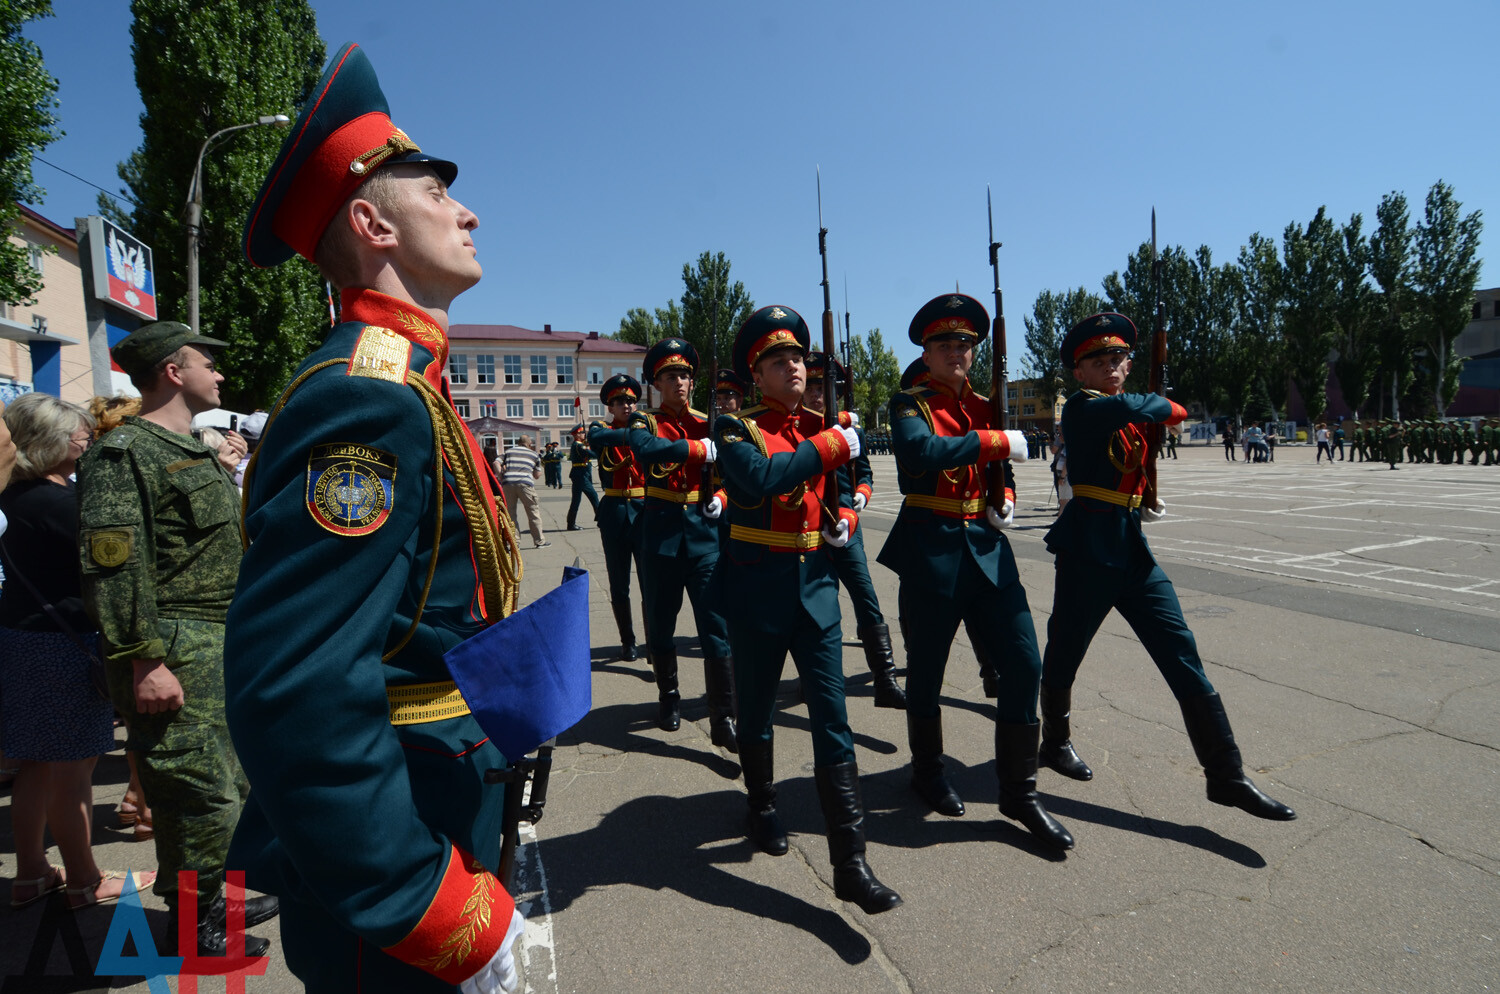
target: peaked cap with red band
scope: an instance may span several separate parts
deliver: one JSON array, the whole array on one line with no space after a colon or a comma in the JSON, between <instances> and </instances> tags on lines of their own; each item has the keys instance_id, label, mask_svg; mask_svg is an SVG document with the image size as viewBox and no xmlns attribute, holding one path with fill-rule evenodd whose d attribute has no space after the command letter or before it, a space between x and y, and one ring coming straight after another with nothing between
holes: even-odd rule
<instances>
[{"instance_id":1,"label":"peaked cap with red band","mask_svg":"<svg viewBox=\"0 0 1500 994\"><path fill-rule=\"evenodd\" d=\"M919 356L908 365L902 374L900 382L900 389L905 390L926 381L930 376L930 371L926 365L923 357Z\"/></svg>"},{"instance_id":2,"label":"peaked cap with red band","mask_svg":"<svg viewBox=\"0 0 1500 994\"><path fill-rule=\"evenodd\" d=\"M638 401L642 392L641 383L626 374L616 374L607 379L600 388L600 401L607 406L613 399L622 398L632 401Z\"/></svg>"},{"instance_id":3,"label":"peaked cap with red band","mask_svg":"<svg viewBox=\"0 0 1500 994\"><path fill-rule=\"evenodd\" d=\"M653 382L658 374L666 369L677 368L687 368L692 376L696 376L699 365L699 356L694 347L683 339L674 337L662 340L651 347L644 356L643 379L647 382Z\"/></svg>"},{"instance_id":4,"label":"peaked cap with red band","mask_svg":"<svg viewBox=\"0 0 1500 994\"><path fill-rule=\"evenodd\" d=\"M975 342L981 341L988 336L990 328L989 314L977 299L958 293L946 293L924 304L914 317L909 327L909 338L913 343L924 346L928 341L945 338L960 338Z\"/></svg>"},{"instance_id":5,"label":"peaked cap with red band","mask_svg":"<svg viewBox=\"0 0 1500 994\"><path fill-rule=\"evenodd\" d=\"M771 305L757 310L744 322L736 336L733 349L733 363L735 371L746 381L751 380L751 372L756 362L768 352L781 348L798 348L805 354L809 351L811 342L810 330L804 319L793 309L779 305Z\"/></svg>"},{"instance_id":6,"label":"peaked cap with red band","mask_svg":"<svg viewBox=\"0 0 1500 994\"><path fill-rule=\"evenodd\" d=\"M826 378L829 363L826 354L820 351L812 351L807 354L805 360L808 380ZM836 385L841 388L849 381L849 375L847 369L839 359L835 358L831 362L834 368Z\"/></svg>"},{"instance_id":7,"label":"peaked cap with red band","mask_svg":"<svg viewBox=\"0 0 1500 994\"><path fill-rule=\"evenodd\" d=\"M399 163L429 164L445 184L452 184L458 171L454 163L425 154L390 118L388 105L369 59L355 43L347 43L336 53L305 103L251 207L243 242L246 257L257 267L275 267L298 253L311 261L321 237L345 201L378 167Z\"/></svg>"},{"instance_id":8,"label":"peaked cap with red band","mask_svg":"<svg viewBox=\"0 0 1500 994\"><path fill-rule=\"evenodd\" d=\"M748 393L745 381L734 371L727 369L719 369L715 383L715 391L731 391L739 393L743 397Z\"/></svg>"},{"instance_id":9,"label":"peaked cap with red band","mask_svg":"<svg viewBox=\"0 0 1500 994\"><path fill-rule=\"evenodd\" d=\"M1101 353L1128 353L1135 345L1138 335L1135 325L1126 316L1112 312L1104 312L1088 316L1077 323L1066 334L1060 347L1060 358L1066 368L1073 369L1082 360Z\"/></svg>"}]
</instances>

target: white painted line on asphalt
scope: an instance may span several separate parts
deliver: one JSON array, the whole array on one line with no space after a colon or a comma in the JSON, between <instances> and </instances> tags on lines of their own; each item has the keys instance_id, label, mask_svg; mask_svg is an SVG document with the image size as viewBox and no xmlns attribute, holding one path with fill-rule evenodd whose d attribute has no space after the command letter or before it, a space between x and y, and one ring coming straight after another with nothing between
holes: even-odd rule
<instances>
[{"instance_id":1,"label":"white painted line on asphalt","mask_svg":"<svg viewBox=\"0 0 1500 994\"><path fill-rule=\"evenodd\" d=\"M520 830L516 856L518 893L536 892L536 899L524 903L520 910L526 921L520 954L527 994L558 994L559 986L552 914L545 871L534 826L527 822Z\"/></svg>"},{"instance_id":2,"label":"white painted line on asphalt","mask_svg":"<svg viewBox=\"0 0 1500 994\"><path fill-rule=\"evenodd\" d=\"M1420 537L1398 542L1357 547L1344 550L1337 550L1327 553L1284 558L1276 561L1278 565L1292 565L1305 560L1327 560L1346 555L1351 556L1361 553L1383 549L1404 547L1436 541L1446 541L1437 537Z\"/></svg>"}]
</instances>

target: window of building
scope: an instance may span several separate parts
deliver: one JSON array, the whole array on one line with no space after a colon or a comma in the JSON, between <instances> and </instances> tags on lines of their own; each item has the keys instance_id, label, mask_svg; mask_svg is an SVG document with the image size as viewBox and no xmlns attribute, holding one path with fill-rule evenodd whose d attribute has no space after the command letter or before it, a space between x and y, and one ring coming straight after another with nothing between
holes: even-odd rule
<instances>
[{"instance_id":1,"label":"window of building","mask_svg":"<svg viewBox=\"0 0 1500 994\"><path fill-rule=\"evenodd\" d=\"M1017 410L1015 406L1008 406L1008 415L1011 419L1017 417Z\"/></svg>"},{"instance_id":2,"label":"window of building","mask_svg":"<svg viewBox=\"0 0 1500 994\"><path fill-rule=\"evenodd\" d=\"M588 409L590 418L602 418L607 416L607 409L604 404L597 400L590 400Z\"/></svg>"},{"instance_id":3,"label":"window of building","mask_svg":"<svg viewBox=\"0 0 1500 994\"><path fill-rule=\"evenodd\" d=\"M561 399L558 404L558 418L572 419L575 415L575 410L572 401L567 399Z\"/></svg>"},{"instance_id":4,"label":"window of building","mask_svg":"<svg viewBox=\"0 0 1500 994\"><path fill-rule=\"evenodd\" d=\"M546 418L550 417L550 401L547 399L538 398L533 400L532 405L532 414L533 418Z\"/></svg>"},{"instance_id":5,"label":"window of building","mask_svg":"<svg viewBox=\"0 0 1500 994\"><path fill-rule=\"evenodd\" d=\"M482 417L496 417L497 403L494 399L480 400L480 413Z\"/></svg>"},{"instance_id":6,"label":"window of building","mask_svg":"<svg viewBox=\"0 0 1500 994\"><path fill-rule=\"evenodd\" d=\"M543 430L541 433L541 444L544 445L552 441L552 434L550 430Z\"/></svg>"},{"instance_id":7,"label":"window of building","mask_svg":"<svg viewBox=\"0 0 1500 994\"><path fill-rule=\"evenodd\" d=\"M1500 318L1500 299L1497 299L1493 305L1493 316L1499 318Z\"/></svg>"},{"instance_id":8,"label":"window of building","mask_svg":"<svg viewBox=\"0 0 1500 994\"><path fill-rule=\"evenodd\" d=\"M494 358L492 354L477 354L476 358L476 383L480 385L494 385L495 379Z\"/></svg>"},{"instance_id":9,"label":"window of building","mask_svg":"<svg viewBox=\"0 0 1500 994\"><path fill-rule=\"evenodd\" d=\"M448 371L450 383L454 385L466 385L468 381L468 371L467 355L460 353L454 353L449 356ZM493 362L491 356L490 373L493 378Z\"/></svg>"},{"instance_id":10,"label":"window of building","mask_svg":"<svg viewBox=\"0 0 1500 994\"><path fill-rule=\"evenodd\" d=\"M454 404L456 412L462 418L466 419L470 417L470 402L466 399L455 399Z\"/></svg>"},{"instance_id":11,"label":"window of building","mask_svg":"<svg viewBox=\"0 0 1500 994\"><path fill-rule=\"evenodd\" d=\"M1023 415L1030 417L1035 415L1035 404L1026 404L1023 408Z\"/></svg>"},{"instance_id":12,"label":"window of building","mask_svg":"<svg viewBox=\"0 0 1500 994\"><path fill-rule=\"evenodd\" d=\"M601 385L603 381L603 371L602 367L589 367L587 371L588 383L595 385Z\"/></svg>"},{"instance_id":13,"label":"window of building","mask_svg":"<svg viewBox=\"0 0 1500 994\"><path fill-rule=\"evenodd\" d=\"M572 384L574 380L574 360L572 356L558 356L556 360L558 384Z\"/></svg>"},{"instance_id":14,"label":"window of building","mask_svg":"<svg viewBox=\"0 0 1500 994\"><path fill-rule=\"evenodd\" d=\"M507 417L513 419L518 419L524 417L524 400L517 398L509 398L506 402Z\"/></svg>"},{"instance_id":15,"label":"window of building","mask_svg":"<svg viewBox=\"0 0 1500 994\"><path fill-rule=\"evenodd\" d=\"M1017 398L1017 389L1013 386L1007 386L1007 400L1013 400Z\"/></svg>"},{"instance_id":16,"label":"window of building","mask_svg":"<svg viewBox=\"0 0 1500 994\"><path fill-rule=\"evenodd\" d=\"M1473 305L1471 313L1472 319L1480 319L1482 315L1481 312L1481 303L1476 301Z\"/></svg>"},{"instance_id":17,"label":"window of building","mask_svg":"<svg viewBox=\"0 0 1500 994\"><path fill-rule=\"evenodd\" d=\"M531 384L545 384L547 381L547 356L543 355L531 355L530 360Z\"/></svg>"},{"instance_id":18,"label":"window of building","mask_svg":"<svg viewBox=\"0 0 1500 994\"><path fill-rule=\"evenodd\" d=\"M520 384L522 380L522 370L521 357L517 355L503 355L504 380L505 384Z\"/></svg>"},{"instance_id":19,"label":"window of building","mask_svg":"<svg viewBox=\"0 0 1500 994\"><path fill-rule=\"evenodd\" d=\"M628 375L632 375L630 368L617 366L612 368L611 375L616 375L621 374Z\"/></svg>"},{"instance_id":20,"label":"window of building","mask_svg":"<svg viewBox=\"0 0 1500 994\"><path fill-rule=\"evenodd\" d=\"M29 263L36 273L43 274L44 270L44 258L46 254L45 248L40 245L33 244L29 246Z\"/></svg>"},{"instance_id":21,"label":"window of building","mask_svg":"<svg viewBox=\"0 0 1500 994\"><path fill-rule=\"evenodd\" d=\"M1026 385L1022 391L1022 396L1026 398L1031 398L1036 396L1036 391L1034 385Z\"/></svg>"}]
</instances>

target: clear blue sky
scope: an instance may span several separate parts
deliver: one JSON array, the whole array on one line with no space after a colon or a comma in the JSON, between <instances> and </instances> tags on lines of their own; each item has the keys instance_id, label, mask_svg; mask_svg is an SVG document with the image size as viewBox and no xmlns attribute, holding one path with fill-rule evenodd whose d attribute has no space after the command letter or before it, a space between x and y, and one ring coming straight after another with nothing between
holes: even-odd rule
<instances>
[{"instance_id":1,"label":"clear blue sky","mask_svg":"<svg viewBox=\"0 0 1500 994\"><path fill-rule=\"evenodd\" d=\"M613 332L630 306L658 307L681 294L681 266L704 250L723 251L757 303L793 306L817 329L821 305L814 170L821 165L835 309L842 314L845 278L855 332L881 327L903 361L917 354L904 332L918 306L956 283L991 306L984 193L992 183L1014 377L1019 375L1023 322L1040 290L1098 286L1148 234L1155 205L1162 244L1209 245L1217 261L1228 261L1255 230L1275 237L1325 204L1338 222L1361 211L1369 231L1381 195L1404 190L1418 220L1427 189L1440 177L1486 219L1485 246L1500 238L1500 125L1495 116L1500 5L1491 0L1215 3L811 2L706 3L701 0L554 3L313 0L330 53L347 39L362 43L380 74L395 120L426 148L461 164L454 194L477 212L484 281L455 304L454 321ZM126 0L58 0L58 16L28 28L59 81L65 137L42 156L95 183L117 189L114 168L139 142ZM95 190L39 163L43 214L63 223L94 210ZM1480 286L1500 285L1500 260L1487 257Z\"/></svg>"}]
</instances>

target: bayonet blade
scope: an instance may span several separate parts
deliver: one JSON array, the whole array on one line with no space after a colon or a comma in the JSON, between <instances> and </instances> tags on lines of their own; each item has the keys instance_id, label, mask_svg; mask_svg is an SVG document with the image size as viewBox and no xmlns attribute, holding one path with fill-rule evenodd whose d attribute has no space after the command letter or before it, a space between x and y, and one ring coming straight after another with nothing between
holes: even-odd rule
<instances>
[{"instance_id":1,"label":"bayonet blade","mask_svg":"<svg viewBox=\"0 0 1500 994\"><path fill-rule=\"evenodd\" d=\"M992 198L990 186L987 183L987 209L989 225L989 239L990 243L994 243L993 221Z\"/></svg>"}]
</instances>

